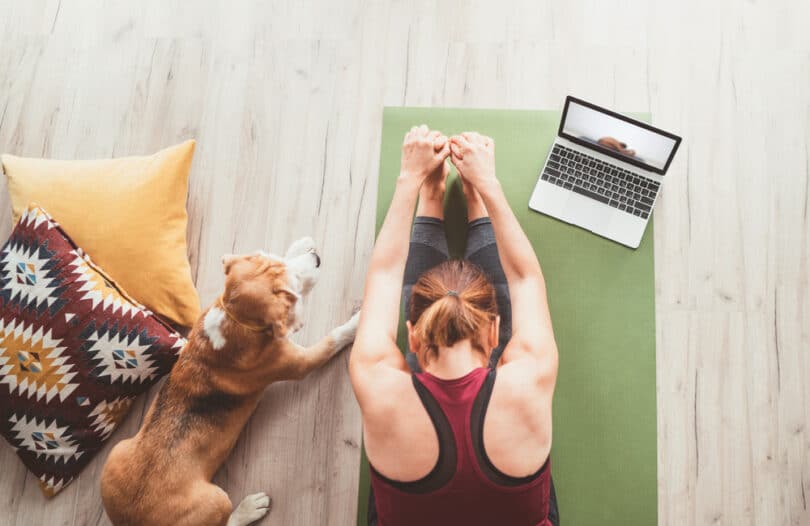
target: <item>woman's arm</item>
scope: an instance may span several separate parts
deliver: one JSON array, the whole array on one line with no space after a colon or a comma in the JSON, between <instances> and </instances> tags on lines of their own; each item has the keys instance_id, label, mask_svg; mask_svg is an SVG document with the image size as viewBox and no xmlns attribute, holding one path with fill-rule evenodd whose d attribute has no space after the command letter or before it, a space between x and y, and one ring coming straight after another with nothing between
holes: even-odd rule
<instances>
[{"instance_id":1,"label":"woman's arm","mask_svg":"<svg viewBox=\"0 0 810 526\"><path fill-rule=\"evenodd\" d=\"M557 352L547 300L545 281L535 253L512 210L495 175L494 140L475 133L467 133L451 138L452 161L459 171L465 184L472 184L480 194L491 219L501 262L509 288L512 311L512 337L503 354L504 363L523 358L538 358L544 368L551 366L556 372Z\"/></svg>"},{"instance_id":2,"label":"woman's arm","mask_svg":"<svg viewBox=\"0 0 810 526\"><path fill-rule=\"evenodd\" d=\"M508 283L512 309L512 337L503 354L504 363L527 356L539 358L544 362L550 361L556 366L557 351L547 299L545 280L535 253L506 199L500 184L496 180L494 184L484 186L478 190L490 215L502 266Z\"/></svg>"},{"instance_id":3,"label":"woman's arm","mask_svg":"<svg viewBox=\"0 0 810 526\"><path fill-rule=\"evenodd\" d=\"M360 377L379 363L398 369L407 370L407 365L395 342L399 317L402 285L407 257L414 210L420 187L427 176L443 163L449 154L448 138L424 126L411 128L403 143L401 169L392 201L379 234L370 260L358 330L350 359L350 373L357 392L357 385L367 383Z\"/></svg>"}]
</instances>

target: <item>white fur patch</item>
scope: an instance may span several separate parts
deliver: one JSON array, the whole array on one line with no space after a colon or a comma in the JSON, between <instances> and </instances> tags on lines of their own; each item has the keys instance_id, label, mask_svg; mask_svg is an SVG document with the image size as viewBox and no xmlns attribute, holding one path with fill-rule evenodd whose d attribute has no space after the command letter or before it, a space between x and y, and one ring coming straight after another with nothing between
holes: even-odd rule
<instances>
[{"instance_id":1,"label":"white fur patch","mask_svg":"<svg viewBox=\"0 0 810 526\"><path fill-rule=\"evenodd\" d=\"M353 342L356 334L359 320L360 312L357 312L344 324L333 329L329 335L335 341L335 351L340 350Z\"/></svg>"},{"instance_id":2,"label":"white fur patch","mask_svg":"<svg viewBox=\"0 0 810 526\"><path fill-rule=\"evenodd\" d=\"M311 237L307 236L297 240L292 243L285 254L285 258L290 259L311 251L315 251L316 247L315 241Z\"/></svg>"},{"instance_id":3,"label":"white fur patch","mask_svg":"<svg viewBox=\"0 0 810 526\"><path fill-rule=\"evenodd\" d=\"M262 518L268 513L271 502L269 496L263 492L246 496L232 513L229 518L226 526L246 526Z\"/></svg>"},{"instance_id":4,"label":"white fur patch","mask_svg":"<svg viewBox=\"0 0 810 526\"><path fill-rule=\"evenodd\" d=\"M204 332L208 338L215 350L221 349L225 346L226 342L221 330L221 325L226 315L224 311L217 307L211 307L204 317Z\"/></svg>"}]
</instances>

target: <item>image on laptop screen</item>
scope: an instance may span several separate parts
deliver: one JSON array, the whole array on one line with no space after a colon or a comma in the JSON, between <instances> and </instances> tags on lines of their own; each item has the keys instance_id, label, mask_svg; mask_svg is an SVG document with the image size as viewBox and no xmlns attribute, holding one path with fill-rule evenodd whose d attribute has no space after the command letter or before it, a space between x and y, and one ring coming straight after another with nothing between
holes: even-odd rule
<instances>
[{"instance_id":1,"label":"image on laptop screen","mask_svg":"<svg viewBox=\"0 0 810 526\"><path fill-rule=\"evenodd\" d=\"M568 102L564 121L561 127L561 135L578 142L586 144L611 155L626 159L634 164L639 164L660 173L664 172L677 147L679 141L677 137L639 125L614 115L610 112L600 110L581 103L571 97Z\"/></svg>"}]
</instances>

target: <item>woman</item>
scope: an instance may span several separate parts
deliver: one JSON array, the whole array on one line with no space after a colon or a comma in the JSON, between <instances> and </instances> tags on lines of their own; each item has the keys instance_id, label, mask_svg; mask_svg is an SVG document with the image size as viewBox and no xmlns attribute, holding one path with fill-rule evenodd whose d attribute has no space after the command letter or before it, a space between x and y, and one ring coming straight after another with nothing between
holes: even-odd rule
<instances>
[{"instance_id":1,"label":"woman","mask_svg":"<svg viewBox=\"0 0 810 526\"><path fill-rule=\"evenodd\" d=\"M351 381L363 415L365 448L371 465L372 496L370 522L383 526L416 525L556 525L556 511L550 479L551 409L557 370L557 354L540 266L496 179L493 140L473 132L449 138L424 126L412 128L404 140L400 173L393 198L370 261L359 328L350 360ZM467 202L469 229L465 260L448 261L443 225L443 200L448 156L461 177ZM410 352L406 361L396 344L400 302L404 291Z\"/></svg>"}]
</instances>

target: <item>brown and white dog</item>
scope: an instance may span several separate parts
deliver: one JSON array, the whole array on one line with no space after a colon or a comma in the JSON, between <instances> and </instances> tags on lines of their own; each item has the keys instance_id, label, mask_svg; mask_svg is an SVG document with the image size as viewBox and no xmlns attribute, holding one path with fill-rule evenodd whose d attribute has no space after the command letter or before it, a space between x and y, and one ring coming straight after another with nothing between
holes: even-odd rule
<instances>
[{"instance_id":1,"label":"brown and white dog","mask_svg":"<svg viewBox=\"0 0 810 526\"><path fill-rule=\"evenodd\" d=\"M287 334L302 327L302 299L316 282L320 260L310 237L294 242L283 259L264 253L242 256L224 256L225 291L215 304L208 309L192 329L188 342L147 414L142 427L132 439L123 440L113 448L104 467L101 480L101 494L107 514L115 525L246 525L263 517L270 507L270 498L264 493L248 495L234 511L228 495L211 481L216 471L227 458L243 427L254 410L268 384L279 380L299 379L325 363L341 349L353 341L358 319L356 315L311 347L301 347L287 338Z\"/></svg>"}]
</instances>

